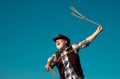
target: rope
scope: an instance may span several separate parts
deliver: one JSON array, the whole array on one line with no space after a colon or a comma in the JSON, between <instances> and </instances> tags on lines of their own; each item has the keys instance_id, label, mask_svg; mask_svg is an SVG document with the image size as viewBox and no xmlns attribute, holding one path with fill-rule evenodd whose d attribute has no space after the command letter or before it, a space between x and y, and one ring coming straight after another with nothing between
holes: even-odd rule
<instances>
[{"instance_id":1,"label":"rope","mask_svg":"<svg viewBox=\"0 0 120 79\"><path fill-rule=\"evenodd\" d=\"M77 9L72 6L68 7L73 11L71 14L76 17L80 19L85 20L96 25L101 26L101 25L96 22L94 22L94 21L87 18L78 11L77 10Z\"/></svg>"},{"instance_id":2,"label":"rope","mask_svg":"<svg viewBox=\"0 0 120 79\"><path fill-rule=\"evenodd\" d=\"M52 72L52 76L56 76L56 72L51 68L50 69L51 74Z\"/></svg>"}]
</instances>

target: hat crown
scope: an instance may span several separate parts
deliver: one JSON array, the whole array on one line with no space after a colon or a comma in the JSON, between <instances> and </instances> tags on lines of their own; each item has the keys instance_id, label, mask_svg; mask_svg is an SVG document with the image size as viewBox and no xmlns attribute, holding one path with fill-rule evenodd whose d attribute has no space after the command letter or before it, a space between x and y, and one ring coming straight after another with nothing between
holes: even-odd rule
<instances>
[{"instance_id":1,"label":"hat crown","mask_svg":"<svg viewBox=\"0 0 120 79\"><path fill-rule=\"evenodd\" d=\"M59 34L58 33L58 37L66 37L65 35ZM68 38L69 37L67 37L67 38Z\"/></svg>"}]
</instances>

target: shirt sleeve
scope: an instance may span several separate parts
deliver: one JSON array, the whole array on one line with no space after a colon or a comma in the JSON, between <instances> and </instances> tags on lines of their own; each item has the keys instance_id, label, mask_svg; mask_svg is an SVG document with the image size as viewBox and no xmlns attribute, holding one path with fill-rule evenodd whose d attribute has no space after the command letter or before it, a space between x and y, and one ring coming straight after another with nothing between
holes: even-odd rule
<instances>
[{"instance_id":1,"label":"shirt sleeve","mask_svg":"<svg viewBox=\"0 0 120 79\"><path fill-rule=\"evenodd\" d=\"M85 39L85 40L82 41L74 44L72 46L75 51L75 52L79 51L79 49L87 47L90 43L90 42Z\"/></svg>"},{"instance_id":2,"label":"shirt sleeve","mask_svg":"<svg viewBox=\"0 0 120 79\"><path fill-rule=\"evenodd\" d=\"M57 60L56 54L54 54L51 56L54 62Z\"/></svg>"},{"instance_id":3,"label":"shirt sleeve","mask_svg":"<svg viewBox=\"0 0 120 79\"><path fill-rule=\"evenodd\" d=\"M52 69L56 64L56 60L57 60L56 54L53 54L51 57L53 60L51 64L52 65Z\"/></svg>"}]
</instances>

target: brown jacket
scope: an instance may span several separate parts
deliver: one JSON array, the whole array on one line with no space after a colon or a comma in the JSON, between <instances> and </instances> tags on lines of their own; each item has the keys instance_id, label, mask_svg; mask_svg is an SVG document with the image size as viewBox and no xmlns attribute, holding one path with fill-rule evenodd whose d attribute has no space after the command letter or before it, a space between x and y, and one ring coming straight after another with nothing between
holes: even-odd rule
<instances>
[{"instance_id":1,"label":"brown jacket","mask_svg":"<svg viewBox=\"0 0 120 79\"><path fill-rule=\"evenodd\" d=\"M68 52L67 57L68 55L68 59L72 66L74 70L77 75L77 76L82 77L84 77L82 68L80 62L80 58L79 57L74 51L71 45L67 50ZM60 79L65 79L64 74L64 66L62 62L62 58L61 60L62 57L59 56L61 56L59 50L57 53L56 51L56 55L57 59L60 58L56 65L57 65L58 71L59 69Z\"/></svg>"}]
</instances>

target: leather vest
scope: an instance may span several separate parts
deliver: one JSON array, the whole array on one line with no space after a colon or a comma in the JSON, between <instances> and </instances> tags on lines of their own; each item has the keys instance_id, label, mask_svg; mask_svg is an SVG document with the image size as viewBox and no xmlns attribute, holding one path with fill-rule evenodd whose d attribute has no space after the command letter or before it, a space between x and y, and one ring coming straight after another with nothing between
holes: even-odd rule
<instances>
[{"instance_id":1,"label":"leather vest","mask_svg":"<svg viewBox=\"0 0 120 79\"><path fill-rule=\"evenodd\" d=\"M84 77L82 68L80 62L80 58L79 57L74 51L71 45L67 50L68 52L67 57L68 55L68 60L72 66L77 76L82 77ZM55 53L57 54L56 55L57 59L60 58L56 63L56 65L59 71L60 77L60 79L65 79L64 74L64 66L62 62L62 57L59 56L61 56L59 51Z\"/></svg>"}]
</instances>

